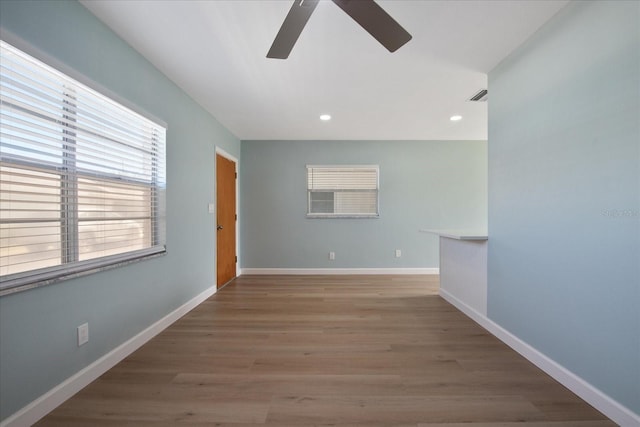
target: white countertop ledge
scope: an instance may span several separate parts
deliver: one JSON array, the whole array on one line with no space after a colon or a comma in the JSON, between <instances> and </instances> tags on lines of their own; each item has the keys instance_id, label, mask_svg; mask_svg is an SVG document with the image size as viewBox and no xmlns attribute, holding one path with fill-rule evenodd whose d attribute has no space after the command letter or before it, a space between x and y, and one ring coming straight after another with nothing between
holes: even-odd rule
<instances>
[{"instance_id":1,"label":"white countertop ledge","mask_svg":"<svg viewBox=\"0 0 640 427\"><path fill-rule=\"evenodd\" d=\"M488 240L488 234L486 231L472 230L445 230L425 229L421 229L418 231L422 232L434 234L444 237L459 240L472 240L479 241Z\"/></svg>"}]
</instances>

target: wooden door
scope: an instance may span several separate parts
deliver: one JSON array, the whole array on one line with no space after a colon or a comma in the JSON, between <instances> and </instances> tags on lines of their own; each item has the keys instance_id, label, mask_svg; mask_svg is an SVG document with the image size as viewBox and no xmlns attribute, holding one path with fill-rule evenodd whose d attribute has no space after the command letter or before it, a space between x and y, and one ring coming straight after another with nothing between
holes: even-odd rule
<instances>
[{"instance_id":1,"label":"wooden door","mask_svg":"<svg viewBox=\"0 0 640 427\"><path fill-rule=\"evenodd\" d=\"M236 223L237 219L236 204L236 163L218 154L216 156L216 173L217 239L216 261L217 269L217 287L219 288L231 280L236 276Z\"/></svg>"}]
</instances>

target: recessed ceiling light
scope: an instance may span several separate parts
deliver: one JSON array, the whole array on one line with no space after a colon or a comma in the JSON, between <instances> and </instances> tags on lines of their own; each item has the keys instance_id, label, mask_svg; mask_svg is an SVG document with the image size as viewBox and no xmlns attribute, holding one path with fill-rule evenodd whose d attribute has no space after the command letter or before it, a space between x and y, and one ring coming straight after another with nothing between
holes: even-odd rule
<instances>
[{"instance_id":1,"label":"recessed ceiling light","mask_svg":"<svg viewBox=\"0 0 640 427\"><path fill-rule=\"evenodd\" d=\"M320 115L320 120L325 121L329 121L331 118L332 117L328 114L324 114Z\"/></svg>"},{"instance_id":2,"label":"recessed ceiling light","mask_svg":"<svg viewBox=\"0 0 640 427\"><path fill-rule=\"evenodd\" d=\"M462 116L460 115L454 115L450 117L450 120L453 121L458 121L462 120Z\"/></svg>"}]
</instances>

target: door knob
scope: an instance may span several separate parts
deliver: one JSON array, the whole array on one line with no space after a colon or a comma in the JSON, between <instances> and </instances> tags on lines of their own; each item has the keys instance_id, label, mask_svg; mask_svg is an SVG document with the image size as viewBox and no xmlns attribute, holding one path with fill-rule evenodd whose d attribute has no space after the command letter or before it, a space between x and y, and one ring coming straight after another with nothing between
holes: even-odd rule
<instances>
[{"instance_id":1,"label":"door knob","mask_svg":"<svg viewBox=\"0 0 640 427\"><path fill-rule=\"evenodd\" d=\"M217 230L222 230L223 228L223 226L221 225L217 225Z\"/></svg>"}]
</instances>

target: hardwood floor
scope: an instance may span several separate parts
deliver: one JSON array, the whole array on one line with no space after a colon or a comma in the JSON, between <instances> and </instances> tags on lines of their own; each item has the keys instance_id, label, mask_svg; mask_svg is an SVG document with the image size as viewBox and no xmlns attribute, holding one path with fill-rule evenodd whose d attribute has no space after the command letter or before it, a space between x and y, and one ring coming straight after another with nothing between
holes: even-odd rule
<instances>
[{"instance_id":1,"label":"hardwood floor","mask_svg":"<svg viewBox=\"0 0 640 427\"><path fill-rule=\"evenodd\" d=\"M254 426L263 425L292 426L348 425L433 427L438 426L520 426L524 422L534 426L598 427L616 425L498 340L437 295L438 276L246 276L235 280L44 418L38 426Z\"/></svg>"}]
</instances>

